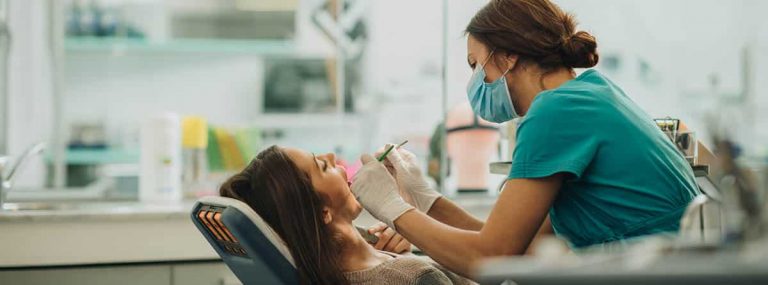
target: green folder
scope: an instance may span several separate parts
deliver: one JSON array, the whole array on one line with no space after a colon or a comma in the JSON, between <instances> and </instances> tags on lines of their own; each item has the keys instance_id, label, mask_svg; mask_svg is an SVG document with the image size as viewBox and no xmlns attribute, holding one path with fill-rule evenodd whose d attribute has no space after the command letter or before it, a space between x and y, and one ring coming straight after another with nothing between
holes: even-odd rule
<instances>
[{"instance_id":1,"label":"green folder","mask_svg":"<svg viewBox=\"0 0 768 285\"><path fill-rule=\"evenodd\" d=\"M222 156L218 140L213 128L209 126L208 131L208 141L207 154L209 166L210 171L214 172L217 171L221 171L225 170Z\"/></svg>"},{"instance_id":2,"label":"green folder","mask_svg":"<svg viewBox=\"0 0 768 285\"><path fill-rule=\"evenodd\" d=\"M250 163L250 162L258 153L260 145L261 135L260 129L253 127L249 128L244 128L236 130L235 138L237 145L240 150L246 165Z\"/></svg>"}]
</instances>

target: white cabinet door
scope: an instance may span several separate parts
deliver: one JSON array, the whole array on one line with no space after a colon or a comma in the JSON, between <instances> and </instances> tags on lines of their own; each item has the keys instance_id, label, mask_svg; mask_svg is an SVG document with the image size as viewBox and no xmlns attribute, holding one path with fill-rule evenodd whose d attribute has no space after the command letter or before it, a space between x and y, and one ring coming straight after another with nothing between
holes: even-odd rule
<instances>
[{"instance_id":1,"label":"white cabinet door","mask_svg":"<svg viewBox=\"0 0 768 285\"><path fill-rule=\"evenodd\" d=\"M179 265L174 265L172 269L173 281L173 285L240 285L241 283L226 265L222 262L216 263L187 264Z\"/></svg>"}]
</instances>

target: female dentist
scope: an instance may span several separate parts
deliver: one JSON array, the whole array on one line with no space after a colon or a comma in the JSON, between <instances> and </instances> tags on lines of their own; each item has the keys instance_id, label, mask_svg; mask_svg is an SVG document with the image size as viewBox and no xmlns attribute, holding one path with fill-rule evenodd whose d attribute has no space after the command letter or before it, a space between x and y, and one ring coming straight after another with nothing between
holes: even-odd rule
<instances>
[{"instance_id":1,"label":"female dentist","mask_svg":"<svg viewBox=\"0 0 768 285\"><path fill-rule=\"evenodd\" d=\"M592 68L598 61L596 38L586 32L575 30L575 19L548 0L492 0L473 17L466 30L468 37L468 64L474 71L468 89L468 96L475 112L484 119L501 123L523 115L518 130L512 168L505 186L486 222L480 221L428 187L412 154L402 149L391 152L388 158L395 168L394 176L370 155L362 155L364 165L353 180L352 191L371 214L392 227L436 261L459 274L470 276L474 263L482 258L523 254L539 231L552 229L575 249L653 234L678 231L680 219L687 205L699 192L690 166L649 117L620 88L598 71L589 69L576 77L573 68Z\"/></svg>"}]
</instances>

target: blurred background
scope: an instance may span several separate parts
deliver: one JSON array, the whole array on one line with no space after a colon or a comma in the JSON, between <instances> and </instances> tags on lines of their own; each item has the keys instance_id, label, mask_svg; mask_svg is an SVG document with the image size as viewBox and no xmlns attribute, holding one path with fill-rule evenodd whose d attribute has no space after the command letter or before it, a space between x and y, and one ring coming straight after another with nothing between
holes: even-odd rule
<instances>
[{"instance_id":1,"label":"blurred background","mask_svg":"<svg viewBox=\"0 0 768 285\"><path fill-rule=\"evenodd\" d=\"M474 120L466 104L465 89L471 72L466 63L466 38L462 30L472 16L486 1L395 0L385 1L348 0L344 1L293 0L277 1L233 0L126 0L2 1L7 23L2 40L3 67L1 153L17 156L34 143L47 142L45 154L34 158L15 181L16 189L48 187L61 188L84 187L103 180L116 194L134 195L138 185L141 124L161 114L174 113L185 124L191 119L202 124L202 137L210 192L225 175L243 166L257 151L274 144L299 147L316 153L332 152L352 166L361 153L374 151L386 143L410 140L407 147L417 154L446 192L494 187L501 177L488 177L487 162L508 160L514 129ZM709 119L722 119L747 153L762 156L768 155L768 129L762 127L768 118L768 69L768 22L761 20L768 3L757 0L663 0L638 1L562 0L557 3L577 16L581 28L597 36L601 60L597 68L625 88L628 94L654 117L670 117L683 119L707 144ZM457 178L454 158L464 161L471 139L483 141L486 148L472 167L479 167L473 177Z\"/></svg>"}]
</instances>

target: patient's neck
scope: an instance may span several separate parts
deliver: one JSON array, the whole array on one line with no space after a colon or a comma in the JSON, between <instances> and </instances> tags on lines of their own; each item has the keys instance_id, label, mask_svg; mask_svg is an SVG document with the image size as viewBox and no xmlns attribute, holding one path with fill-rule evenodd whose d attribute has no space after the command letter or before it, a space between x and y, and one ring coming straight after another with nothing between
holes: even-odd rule
<instances>
[{"instance_id":1,"label":"patient's neck","mask_svg":"<svg viewBox=\"0 0 768 285\"><path fill-rule=\"evenodd\" d=\"M359 234L353 225L350 223L348 224L342 224L334 226L334 228L340 236L342 240L341 255L342 268L347 272L357 271L371 268L380 264L391 257L377 251L374 247L367 243L363 237Z\"/></svg>"}]
</instances>

